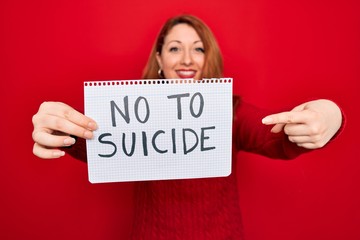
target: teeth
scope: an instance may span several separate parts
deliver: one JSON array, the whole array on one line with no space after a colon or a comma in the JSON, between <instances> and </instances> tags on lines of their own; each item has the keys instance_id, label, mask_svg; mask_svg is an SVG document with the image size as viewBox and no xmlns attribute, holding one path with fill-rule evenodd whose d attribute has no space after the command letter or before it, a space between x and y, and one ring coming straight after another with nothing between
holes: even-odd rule
<instances>
[{"instance_id":1,"label":"teeth","mask_svg":"<svg viewBox=\"0 0 360 240\"><path fill-rule=\"evenodd\" d=\"M195 71L178 71L178 74L186 76L190 76L195 74Z\"/></svg>"}]
</instances>

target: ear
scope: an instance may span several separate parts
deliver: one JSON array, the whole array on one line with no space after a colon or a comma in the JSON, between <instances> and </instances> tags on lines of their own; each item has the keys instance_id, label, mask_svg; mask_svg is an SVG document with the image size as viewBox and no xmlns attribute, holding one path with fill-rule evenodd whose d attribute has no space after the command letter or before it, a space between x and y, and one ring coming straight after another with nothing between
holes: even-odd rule
<instances>
[{"instance_id":1,"label":"ear","mask_svg":"<svg viewBox=\"0 0 360 240\"><path fill-rule=\"evenodd\" d=\"M158 64L161 70L162 68L162 60L159 52L157 52L156 55L156 59Z\"/></svg>"}]
</instances>

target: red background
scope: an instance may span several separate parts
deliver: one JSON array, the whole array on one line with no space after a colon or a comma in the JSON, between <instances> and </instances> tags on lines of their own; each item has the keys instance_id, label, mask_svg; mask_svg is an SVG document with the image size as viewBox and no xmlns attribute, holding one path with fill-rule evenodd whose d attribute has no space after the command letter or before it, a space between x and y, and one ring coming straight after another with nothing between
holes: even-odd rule
<instances>
[{"instance_id":1,"label":"red background","mask_svg":"<svg viewBox=\"0 0 360 240\"><path fill-rule=\"evenodd\" d=\"M360 132L356 119L360 118L358 103L360 68L360 5L357 0L303 1L271 0L239 0L213 2L188 0L179 2L161 0L147 1L133 0L129 1L101 0L77 1L23 1L2 0L0 4L0 67L1 91L0 198L0 239L124 239L128 235L132 219L132 197L133 183L117 183L92 185L87 181L87 164L68 157L53 161L40 160L32 155L31 118L41 102L48 100L65 102L79 109L83 106L82 82L86 80L138 79L145 64L152 44L161 26L168 17L182 13L192 13L203 19L213 30L223 51L226 76L234 78L234 92L243 96L245 100L263 107L287 109L311 98L331 98L341 106L347 117L346 127L340 138L324 149L307 154L293 161L279 161L244 153L239 154L239 181L245 233L248 240L325 239L329 240L342 239L352 240L360 239L359 149L357 140Z\"/></svg>"}]
</instances>

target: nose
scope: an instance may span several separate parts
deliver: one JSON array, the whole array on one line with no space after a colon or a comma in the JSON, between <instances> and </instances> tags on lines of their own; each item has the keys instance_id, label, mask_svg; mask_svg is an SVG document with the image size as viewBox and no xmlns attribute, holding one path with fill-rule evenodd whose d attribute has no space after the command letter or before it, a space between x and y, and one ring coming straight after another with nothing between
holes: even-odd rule
<instances>
[{"instance_id":1,"label":"nose","mask_svg":"<svg viewBox=\"0 0 360 240\"><path fill-rule=\"evenodd\" d=\"M186 50L188 51L183 51L182 60L181 64L182 63L184 65L188 66L192 64L193 62L192 55L190 50Z\"/></svg>"}]
</instances>

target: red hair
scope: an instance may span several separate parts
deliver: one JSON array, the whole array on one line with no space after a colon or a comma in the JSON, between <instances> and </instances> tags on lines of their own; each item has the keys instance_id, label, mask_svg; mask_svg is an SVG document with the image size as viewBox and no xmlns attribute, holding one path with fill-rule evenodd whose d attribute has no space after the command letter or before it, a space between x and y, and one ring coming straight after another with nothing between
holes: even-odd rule
<instances>
[{"instance_id":1,"label":"red hair","mask_svg":"<svg viewBox=\"0 0 360 240\"><path fill-rule=\"evenodd\" d=\"M142 77L144 79L156 79L160 77L158 74L159 66L156 57L157 53L161 55L164 40L168 33L175 25L180 24L186 24L194 28L195 32L196 31L203 43L205 52L205 62L204 67L201 78L221 78L223 75L223 62L221 52L216 40L213 34L210 29L203 21L196 17L191 15L181 15L169 19L164 25L161 30L153 46L147 63L144 69Z\"/></svg>"}]
</instances>

